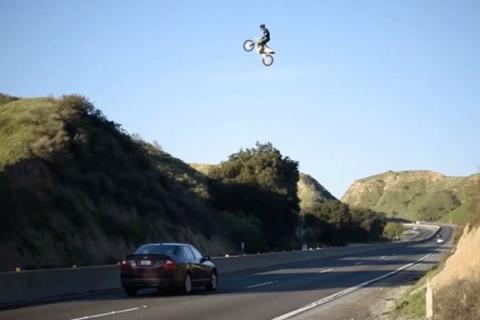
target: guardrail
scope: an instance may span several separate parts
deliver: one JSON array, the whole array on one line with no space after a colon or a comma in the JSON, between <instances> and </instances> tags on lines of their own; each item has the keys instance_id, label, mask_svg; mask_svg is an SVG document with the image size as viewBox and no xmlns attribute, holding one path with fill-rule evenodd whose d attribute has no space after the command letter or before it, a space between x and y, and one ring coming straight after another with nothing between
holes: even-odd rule
<instances>
[{"instance_id":1,"label":"guardrail","mask_svg":"<svg viewBox=\"0 0 480 320\"><path fill-rule=\"evenodd\" d=\"M18 272L6 272L0 273L0 282L3 288L0 292L0 308L54 299L64 297L110 290L120 289L119 265L104 265L98 266L40 270L30 270ZM380 243L374 246L370 245L357 245L338 248L327 248L302 251L282 252L224 257L218 257L212 258L218 269L220 275L226 275L284 265L329 257L347 256L356 253L371 251L390 246L406 245L413 243L427 241L433 237L441 228L437 227L428 238L415 241L407 241L392 243Z\"/></svg>"}]
</instances>

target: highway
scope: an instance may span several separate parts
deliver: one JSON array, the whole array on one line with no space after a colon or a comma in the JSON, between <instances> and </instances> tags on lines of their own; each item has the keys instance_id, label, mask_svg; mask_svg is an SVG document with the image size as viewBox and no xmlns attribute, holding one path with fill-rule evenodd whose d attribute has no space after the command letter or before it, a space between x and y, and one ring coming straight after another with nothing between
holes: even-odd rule
<instances>
[{"instance_id":1,"label":"highway","mask_svg":"<svg viewBox=\"0 0 480 320\"><path fill-rule=\"evenodd\" d=\"M453 228L443 225L439 234L447 243L438 245L435 238L428 241L398 243L394 245L376 244L369 245L371 250L356 253L278 266L274 268L225 275L220 278L217 293L207 293L198 288L191 296L173 295L160 295L152 290L145 290L136 297L127 297L120 291L92 295L66 301L61 301L0 311L0 319L50 319L75 320L98 319L113 320L142 319L285 319L290 315L295 318L302 308L316 302L319 308L333 300L341 305L343 299L353 294L348 291L365 290L361 287L390 286L398 286L400 282L418 278L426 271L435 266L446 252L453 234ZM395 271L403 275L384 278ZM419 237L424 237L427 231L419 229ZM315 319L322 319L321 315Z\"/></svg>"}]
</instances>

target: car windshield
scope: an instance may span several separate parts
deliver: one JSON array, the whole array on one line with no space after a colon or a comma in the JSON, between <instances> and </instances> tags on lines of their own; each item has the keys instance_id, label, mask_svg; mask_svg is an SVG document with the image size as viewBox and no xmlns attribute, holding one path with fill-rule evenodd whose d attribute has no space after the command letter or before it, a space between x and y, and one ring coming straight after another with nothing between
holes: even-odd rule
<instances>
[{"instance_id":1,"label":"car windshield","mask_svg":"<svg viewBox=\"0 0 480 320\"><path fill-rule=\"evenodd\" d=\"M149 244L147 245L143 245L139 248L136 250L135 254L154 254L169 255L169 256L173 255L177 255L179 251L179 246L171 245L153 244Z\"/></svg>"}]
</instances>

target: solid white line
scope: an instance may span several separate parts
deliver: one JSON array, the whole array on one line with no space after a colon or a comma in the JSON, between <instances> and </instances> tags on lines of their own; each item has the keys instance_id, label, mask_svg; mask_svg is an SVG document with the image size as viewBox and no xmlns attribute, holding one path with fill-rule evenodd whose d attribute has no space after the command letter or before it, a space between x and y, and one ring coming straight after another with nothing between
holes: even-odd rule
<instances>
[{"instance_id":1,"label":"solid white line","mask_svg":"<svg viewBox=\"0 0 480 320\"><path fill-rule=\"evenodd\" d=\"M147 306L145 305L141 305L143 306L126 309L114 311L98 314L80 317L78 318L73 318L70 320L82 320L93 319L108 316L112 315L119 314L136 311L147 308Z\"/></svg>"},{"instance_id":2,"label":"solid white line","mask_svg":"<svg viewBox=\"0 0 480 320\"><path fill-rule=\"evenodd\" d=\"M326 297L313 302L305 306L274 318L271 320L282 320L289 319L300 314L317 307L321 305L358 290L375 282L382 280L402 271L409 268L414 265L428 258L433 253L430 253L419 259L413 262L400 267L397 269L388 273L370 280L363 282L356 286L352 287L346 289Z\"/></svg>"},{"instance_id":3,"label":"solid white line","mask_svg":"<svg viewBox=\"0 0 480 320\"><path fill-rule=\"evenodd\" d=\"M280 281L276 280L274 281L272 281L258 284L252 285L245 287L246 288L255 288L263 286L265 286L277 283Z\"/></svg>"}]
</instances>

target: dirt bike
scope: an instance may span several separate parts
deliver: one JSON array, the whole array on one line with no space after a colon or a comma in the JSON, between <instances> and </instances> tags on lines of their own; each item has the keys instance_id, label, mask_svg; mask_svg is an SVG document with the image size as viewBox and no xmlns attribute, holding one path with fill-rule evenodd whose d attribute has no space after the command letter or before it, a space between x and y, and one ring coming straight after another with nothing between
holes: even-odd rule
<instances>
[{"instance_id":1,"label":"dirt bike","mask_svg":"<svg viewBox=\"0 0 480 320\"><path fill-rule=\"evenodd\" d=\"M270 66L272 65L274 61L273 54L275 54L274 50L269 47L266 45L259 45L257 39L256 41L248 39L243 43L243 47L245 51L250 52L255 48L258 53L262 56L262 63L266 66ZM263 48L263 53L262 50L262 46Z\"/></svg>"}]
</instances>

